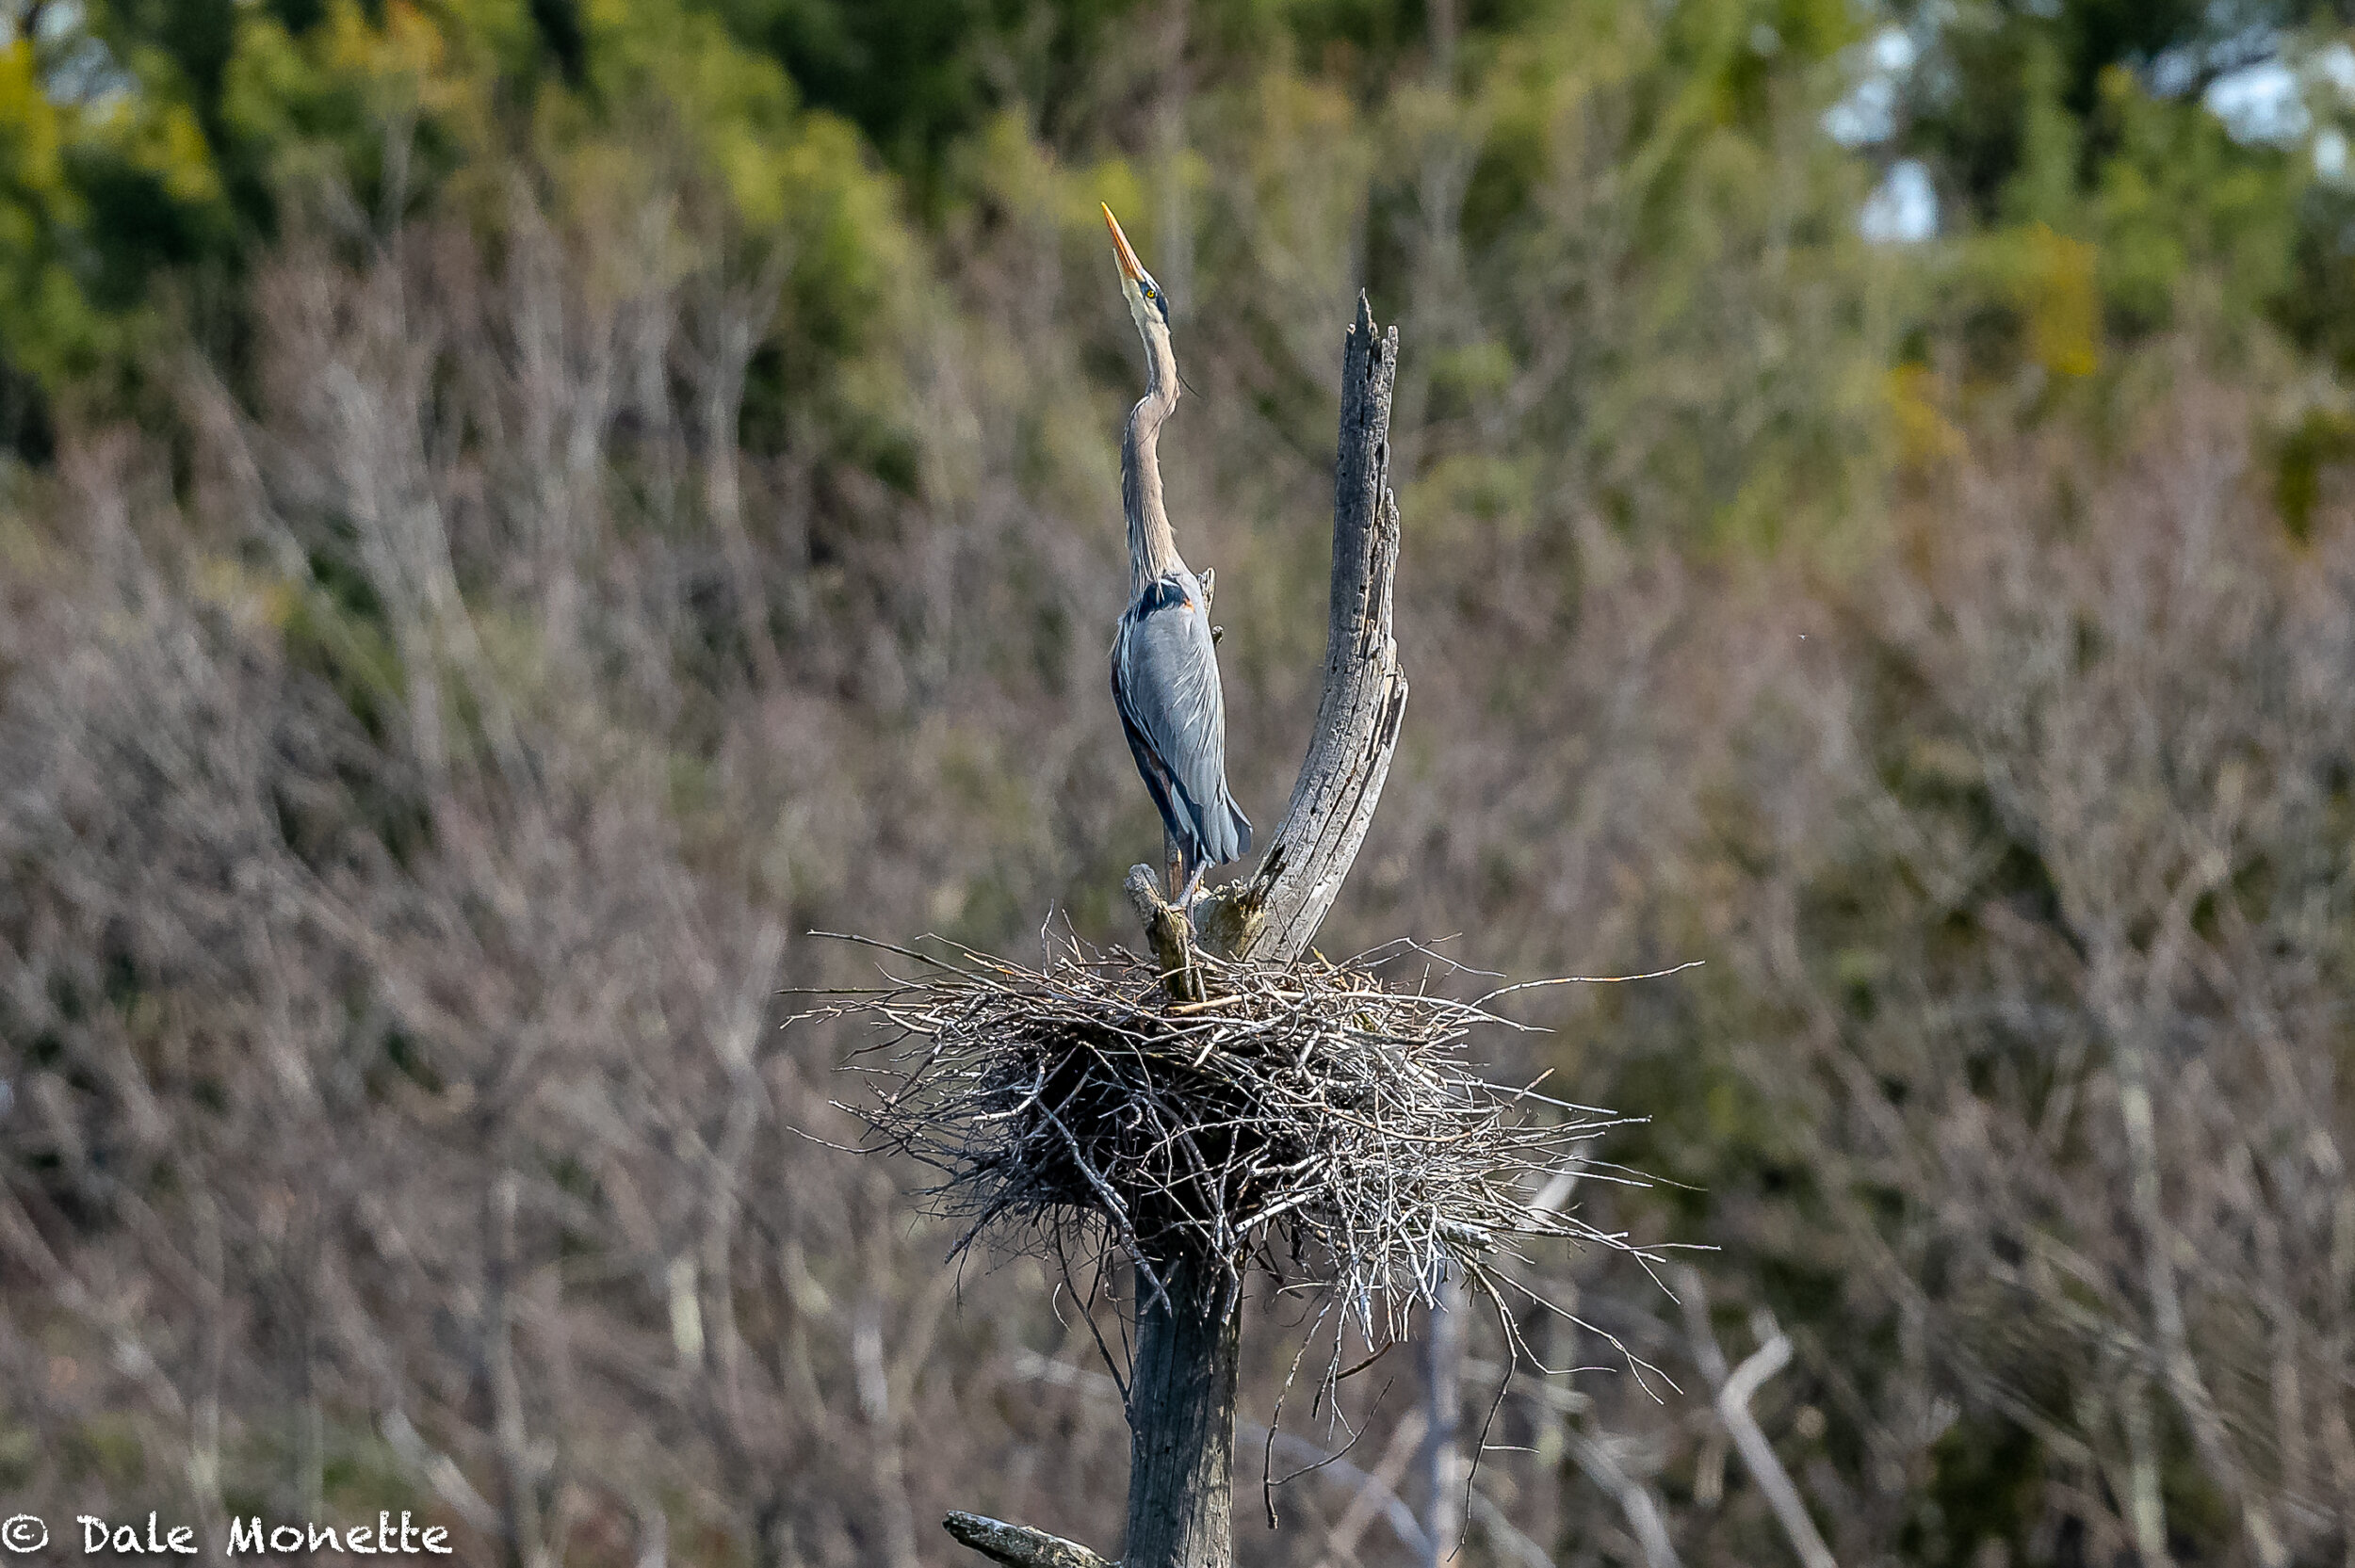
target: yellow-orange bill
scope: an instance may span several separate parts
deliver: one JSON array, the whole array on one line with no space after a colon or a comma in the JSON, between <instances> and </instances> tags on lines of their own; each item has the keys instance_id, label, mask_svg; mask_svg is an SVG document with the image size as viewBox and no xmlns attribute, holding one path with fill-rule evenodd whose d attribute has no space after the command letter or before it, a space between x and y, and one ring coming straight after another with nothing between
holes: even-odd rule
<instances>
[{"instance_id":1,"label":"yellow-orange bill","mask_svg":"<svg viewBox=\"0 0 2355 1568\"><path fill-rule=\"evenodd\" d=\"M1131 281L1143 281L1145 270L1119 224L1107 204L1102 204L1103 215L1114 243L1118 262L1124 277Z\"/></svg>"}]
</instances>

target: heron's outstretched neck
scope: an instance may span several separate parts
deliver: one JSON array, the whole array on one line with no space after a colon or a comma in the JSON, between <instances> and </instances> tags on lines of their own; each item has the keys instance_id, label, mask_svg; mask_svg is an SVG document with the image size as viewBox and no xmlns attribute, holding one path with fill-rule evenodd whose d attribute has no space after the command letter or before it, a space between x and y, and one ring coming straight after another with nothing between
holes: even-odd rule
<instances>
[{"instance_id":1,"label":"heron's outstretched neck","mask_svg":"<svg viewBox=\"0 0 2355 1568\"><path fill-rule=\"evenodd\" d=\"M1131 565L1131 597L1162 574L1182 566L1165 509L1158 460L1158 433L1178 400L1178 382L1166 328L1157 323L1144 331L1148 354L1148 390L1133 408L1124 429L1122 445L1122 488Z\"/></svg>"}]
</instances>

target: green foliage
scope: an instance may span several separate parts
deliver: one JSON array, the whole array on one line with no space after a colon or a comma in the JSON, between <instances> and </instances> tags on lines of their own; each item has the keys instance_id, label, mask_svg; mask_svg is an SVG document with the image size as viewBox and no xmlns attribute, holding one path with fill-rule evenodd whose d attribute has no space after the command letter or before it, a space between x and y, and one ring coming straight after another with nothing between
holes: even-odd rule
<instances>
[{"instance_id":1,"label":"green foliage","mask_svg":"<svg viewBox=\"0 0 2355 1568\"><path fill-rule=\"evenodd\" d=\"M0 50L0 355L53 395L69 387L103 390L131 372L125 356L150 340L157 325L149 307L148 283L160 268L195 266L218 251L227 226L219 178L193 110L168 91L98 91L76 101L58 89L57 51L19 39Z\"/></svg>"},{"instance_id":2,"label":"green foliage","mask_svg":"<svg viewBox=\"0 0 2355 1568\"><path fill-rule=\"evenodd\" d=\"M2297 156L2278 150L2236 146L2212 116L2193 105L2156 100L2122 71L2115 70L2103 80L2102 128L2113 151L2100 165L2089 213L2102 248L2103 285L2117 325L2129 332L2165 326L2174 299L2191 274L2211 278L2221 294L2221 313L2227 320L2252 320L2294 286L2295 226L2307 172Z\"/></svg>"},{"instance_id":3,"label":"green foliage","mask_svg":"<svg viewBox=\"0 0 2355 1568\"><path fill-rule=\"evenodd\" d=\"M2249 335L2284 331L2305 347L2336 355L2349 249L2338 183L2315 175L2316 137L2330 126L2334 89L2306 85L2309 124L2280 140L2238 140L2203 103L2202 91L2218 75L2271 58L2298 71L2333 39L2334 8L2292 0L2251 0L2231 5L2071 0L2048 7L1983 0L1957 7L1892 6L1923 55L1902 76L1897 131L1888 148L1924 160L1946 203L1947 257L1930 252L1939 302L1926 320L1932 334L1967 334L1976 364L1998 380L2022 361L2063 375L2087 375L2110 348L2125 348L2183 324L2247 348ZM2088 272L2099 293L2099 321L2086 324L2081 298ZM2055 312L2071 321L2055 339ZM2088 249L2070 254L2055 237Z\"/></svg>"},{"instance_id":4,"label":"green foliage","mask_svg":"<svg viewBox=\"0 0 2355 1568\"><path fill-rule=\"evenodd\" d=\"M2309 0L1964 0L1958 5L1895 0L1887 12L1929 40L1931 58L1909 76L1900 146L1936 164L1947 189L1962 198L1980 220L2004 213L2022 174L2038 170L2055 149L2053 133L2068 121L2082 124L2095 116L2108 92L2103 78L2120 68L2143 74L2166 61L2171 73L2203 84L2215 72L2248 58L2250 46L2338 8Z\"/></svg>"},{"instance_id":5,"label":"green foliage","mask_svg":"<svg viewBox=\"0 0 2355 1568\"><path fill-rule=\"evenodd\" d=\"M918 0L885 7L853 0L698 0L741 41L782 65L810 103L850 120L892 167L925 189L954 145L978 135L992 114L1015 103L1028 106L1050 135L1068 130L1075 116L1084 117L1094 81L1107 55L1127 52L1139 32L1154 30L1148 8L1132 0Z\"/></svg>"},{"instance_id":6,"label":"green foliage","mask_svg":"<svg viewBox=\"0 0 2355 1568\"><path fill-rule=\"evenodd\" d=\"M808 110L778 64L737 45L718 20L692 7L545 0L453 0L438 6L335 0L263 8L138 0L92 9L0 54L0 356L28 395L119 406L172 318L171 281L233 283L284 228L290 200L313 225L347 209L382 227L456 202L495 227L511 166L518 161L612 216L685 178L695 207L680 216L730 266L788 255L776 370L805 400L822 389L873 411L885 391L836 374L869 352L904 308L915 286L894 197L849 126Z\"/></svg>"},{"instance_id":7,"label":"green foliage","mask_svg":"<svg viewBox=\"0 0 2355 1568\"><path fill-rule=\"evenodd\" d=\"M274 195L311 198L331 190L380 222L398 221L416 212L490 136L482 80L469 71L468 47L485 41L477 30L437 27L407 7L394 8L382 27L371 24L354 0L331 0L322 19L298 35L267 16L248 23L225 77L222 117L225 136L236 145L262 186Z\"/></svg>"}]
</instances>

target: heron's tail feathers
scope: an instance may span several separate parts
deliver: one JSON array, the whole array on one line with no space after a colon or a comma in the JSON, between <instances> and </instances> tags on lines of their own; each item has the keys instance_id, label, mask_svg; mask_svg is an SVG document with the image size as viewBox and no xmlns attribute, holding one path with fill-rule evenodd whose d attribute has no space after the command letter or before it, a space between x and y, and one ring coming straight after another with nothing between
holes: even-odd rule
<instances>
[{"instance_id":1,"label":"heron's tail feathers","mask_svg":"<svg viewBox=\"0 0 2355 1568\"><path fill-rule=\"evenodd\" d=\"M1240 808L1222 790L1221 797L1201 818L1200 843L1203 859L1210 865L1223 865L1240 858L1250 849L1253 825Z\"/></svg>"}]
</instances>

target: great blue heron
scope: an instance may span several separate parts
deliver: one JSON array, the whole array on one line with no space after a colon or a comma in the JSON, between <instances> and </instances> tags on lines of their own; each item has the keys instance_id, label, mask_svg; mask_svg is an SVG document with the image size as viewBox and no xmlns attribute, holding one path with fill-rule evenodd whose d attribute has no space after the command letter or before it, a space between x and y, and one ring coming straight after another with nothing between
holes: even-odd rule
<instances>
[{"instance_id":1,"label":"great blue heron","mask_svg":"<svg viewBox=\"0 0 2355 1568\"><path fill-rule=\"evenodd\" d=\"M1178 399L1179 389L1165 294L1139 260L1107 204L1103 210L1116 252L1124 293L1146 350L1148 387L1127 419L1121 447L1122 493L1131 570L1130 602L1118 622L1112 658L1112 689L1130 748L1177 850L1176 882L1179 908L1190 910L1207 869L1234 861L1250 848L1251 824L1230 797L1226 778L1223 697L1209 614L1208 593L1179 558L1164 505L1158 461L1158 433Z\"/></svg>"}]
</instances>

